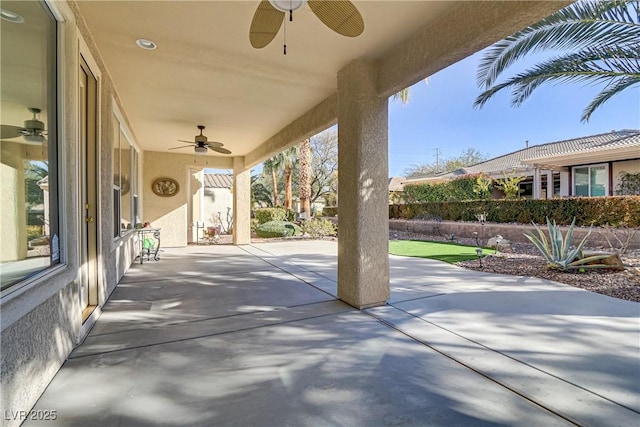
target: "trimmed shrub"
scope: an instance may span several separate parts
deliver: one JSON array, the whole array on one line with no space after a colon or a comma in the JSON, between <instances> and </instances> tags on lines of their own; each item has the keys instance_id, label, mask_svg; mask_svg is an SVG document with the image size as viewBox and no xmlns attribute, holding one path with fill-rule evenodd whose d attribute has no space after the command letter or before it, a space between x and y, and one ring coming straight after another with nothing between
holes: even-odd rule
<instances>
[{"instance_id":1,"label":"trimmed shrub","mask_svg":"<svg viewBox=\"0 0 640 427\"><path fill-rule=\"evenodd\" d=\"M613 197L589 198L585 197L539 200L492 200L457 202L441 202L419 203L389 206L389 214L391 219L412 219L417 216L432 213L436 213L446 221L476 221L476 213L487 212L487 221L499 223L546 223L546 217L560 225L569 225L576 217L576 225L583 226L601 226L606 225L617 226L625 223L630 227L640 227L640 196L611 196Z\"/></svg>"},{"instance_id":2,"label":"trimmed shrub","mask_svg":"<svg viewBox=\"0 0 640 427\"><path fill-rule=\"evenodd\" d=\"M302 231L300 227L293 223L285 221L271 221L266 223L258 225L256 228L256 232L257 236L265 238L282 237L287 237L297 235L301 235Z\"/></svg>"},{"instance_id":3,"label":"trimmed shrub","mask_svg":"<svg viewBox=\"0 0 640 427\"><path fill-rule=\"evenodd\" d=\"M329 220L316 218L311 219L306 221L302 225L302 231L312 237L337 236L337 228L335 224Z\"/></svg>"},{"instance_id":4,"label":"trimmed shrub","mask_svg":"<svg viewBox=\"0 0 640 427\"><path fill-rule=\"evenodd\" d=\"M322 211L322 216L330 217L334 217L338 215L338 207L336 206L332 206L330 207L324 207Z\"/></svg>"},{"instance_id":5,"label":"trimmed shrub","mask_svg":"<svg viewBox=\"0 0 640 427\"><path fill-rule=\"evenodd\" d=\"M257 209L255 212L255 217L258 221L259 224L262 224L273 221L295 221L295 213L293 210L277 207L275 208L267 208Z\"/></svg>"}]
</instances>

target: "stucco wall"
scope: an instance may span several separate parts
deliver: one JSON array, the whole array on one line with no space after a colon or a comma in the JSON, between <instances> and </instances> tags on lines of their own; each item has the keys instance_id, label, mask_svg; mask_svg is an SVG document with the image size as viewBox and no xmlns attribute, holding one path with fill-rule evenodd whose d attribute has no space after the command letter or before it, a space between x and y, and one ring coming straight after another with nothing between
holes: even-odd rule
<instances>
[{"instance_id":1,"label":"stucco wall","mask_svg":"<svg viewBox=\"0 0 640 427\"><path fill-rule=\"evenodd\" d=\"M54 376L74 346L76 331L69 327L76 322L71 313L79 307L73 303L75 294L71 286L67 286L33 310L17 322L2 331L1 348L2 410L1 414L5 417L8 411L29 410ZM18 423L5 420L6 425L18 425Z\"/></svg>"},{"instance_id":2,"label":"stucco wall","mask_svg":"<svg viewBox=\"0 0 640 427\"><path fill-rule=\"evenodd\" d=\"M612 185L614 195L617 195L617 189L620 182L619 176L620 172L635 173L640 173L640 159L635 160L631 160L619 162L614 162L612 166L613 186Z\"/></svg>"},{"instance_id":3,"label":"stucco wall","mask_svg":"<svg viewBox=\"0 0 640 427\"><path fill-rule=\"evenodd\" d=\"M200 189L192 180L194 164L194 155L186 154L172 154L148 151L144 155L142 187L143 201L143 222L150 222L154 228L161 228L161 247L182 247L187 245L192 221L188 215L188 205ZM158 196L151 191L153 180L163 177L172 178L178 182L180 188L177 194L171 197L164 197ZM232 158L222 157L206 156L207 167L211 168L228 169L232 167ZM195 161L204 163L204 156L197 156Z\"/></svg>"},{"instance_id":4,"label":"stucco wall","mask_svg":"<svg viewBox=\"0 0 640 427\"><path fill-rule=\"evenodd\" d=\"M219 212L222 220L225 227L227 227L227 215L228 209L230 209L229 213L232 214L233 210L233 200L232 193L230 188L204 188L203 207L203 218L205 225L209 226L214 224L213 220Z\"/></svg>"}]
</instances>

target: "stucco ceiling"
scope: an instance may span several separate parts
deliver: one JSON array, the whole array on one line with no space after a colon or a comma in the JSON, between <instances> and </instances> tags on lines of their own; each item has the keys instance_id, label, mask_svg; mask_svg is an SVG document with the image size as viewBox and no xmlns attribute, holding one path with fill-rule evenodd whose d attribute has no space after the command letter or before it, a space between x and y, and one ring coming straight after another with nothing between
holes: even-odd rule
<instances>
[{"instance_id":1,"label":"stucco ceiling","mask_svg":"<svg viewBox=\"0 0 640 427\"><path fill-rule=\"evenodd\" d=\"M177 139L191 139L197 133L196 124L207 125L205 133L210 139L220 141L236 155L246 155L305 112L336 92L336 73L353 60L360 58L375 59L394 51L403 41L459 3L451 1L354 1L364 18L365 30L359 38L342 37L324 26L306 6L294 13L294 21L286 23L287 55L283 55L283 31L266 48L258 50L251 47L248 36L250 23L259 1L81 1L77 3L114 83L138 144L145 150L162 151L179 144ZM159 46L153 51L142 50L134 44L137 38L151 39Z\"/></svg>"}]
</instances>

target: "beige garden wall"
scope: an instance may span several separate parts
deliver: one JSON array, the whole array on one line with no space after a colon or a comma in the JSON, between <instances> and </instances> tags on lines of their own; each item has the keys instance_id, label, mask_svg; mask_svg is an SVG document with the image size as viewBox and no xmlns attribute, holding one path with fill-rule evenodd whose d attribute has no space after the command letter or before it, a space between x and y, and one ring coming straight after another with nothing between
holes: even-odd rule
<instances>
[{"instance_id":1,"label":"beige garden wall","mask_svg":"<svg viewBox=\"0 0 640 427\"><path fill-rule=\"evenodd\" d=\"M203 168L228 169L233 168L233 158L229 157L207 156L196 156L192 154L169 154L150 151L146 151L144 155L142 187L143 201L142 217L144 222L150 222L152 227L161 229L161 247L185 247L192 238L193 216L191 211L194 207L192 204L200 189L200 184L194 175L197 170ZM173 197L161 197L152 192L152 182L159 178L172 178L178 182L179 190Z\"/></svg>"},{"instance_id":2,"label":"beige garden wall","mask_svg":"<svg viewBox=\"0 0 640 427\"><path fill-rule=\"evenodd\" d=\"M442 221L439 225L439 230L436 234L433 229L433 223L427 221L415 220L389 219L389 227L393 235L393 230L403 231L420 234L434 238L453 234L459 238L474 238L474 232L478 233L481 245L486 245L489 238L499 235L512 242L523 243L531 243L524 235L525 231L536 234L534 225L487 223L483 226L476 222L468 222ZM594 226L589 237L587 246L591 248L602 248L606 250L611 249L609 242L615 245L616 241L613 231ZM589 233L589 227L575 227L573 242L578 242ZM629 249L640 249L640 239L636 239L629 244ZM569 227L561 226L562 232L565 236ZM621 236L625 233L620 231L617 235ZM542 228L546 233L546 227Z\"/></svg>"}]
</instances>

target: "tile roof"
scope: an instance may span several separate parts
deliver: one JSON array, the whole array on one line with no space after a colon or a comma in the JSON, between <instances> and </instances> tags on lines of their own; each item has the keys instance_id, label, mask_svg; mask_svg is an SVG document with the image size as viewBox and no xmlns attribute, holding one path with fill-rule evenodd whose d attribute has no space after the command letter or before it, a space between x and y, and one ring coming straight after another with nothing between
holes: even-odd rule
<instances>
[{"instance_id":1,"label":"tile roof","mask_svg":"<svg viewBox=\"0 0 640 427\"><path fill-rule=\"evenodd\" d=\"M640 149L640 130L622 130L607 133L538 145L533 146L491 159L465 168L471 173L488 172L486 173L506 171L514 168L519 169L528 167L522 160L543 157L549 157L555 155L563 155L575 153L577 156L582 152L600 149L637 145Z\"/></svg>"},{"instance_id":2,"label":"tile roof","mask_svg":"<svg viewBox=\"0 0 640 427\"><path fill-rule=\"evenodd\" d=\"M404 177L390 177L389 180L389 191L402 191L404 190L404 186L402 182L407 179Z\"/></svg>"},{"instance_id":3,"label":"tile roof","mask_svg":"<svg viewBox=\"0 0 640 427\"><path fill-rule=\"evenodd\" d=\"M226 174L204 173L204 188L231 188L233 183L233 174Z\"/></svg>"},{"instance_id":4,"label":"tile roof","mask_svg":"<svg viewBox=\"0 0 640 427\"><path fill-rule=\"evenodd\" d=\"M622 130L607 133L536 145L510 153L467 167L463 169L466 173L497 173L515 169L520 170L533 170L533 166L522 162L529 159L544 158L572 154L579 156L583 153L619 148L638 147L638 154L640 158L640 130ZM459 175L460 171L454 171L440 176L453 178Z\"/></svg>"}]
</instances>

